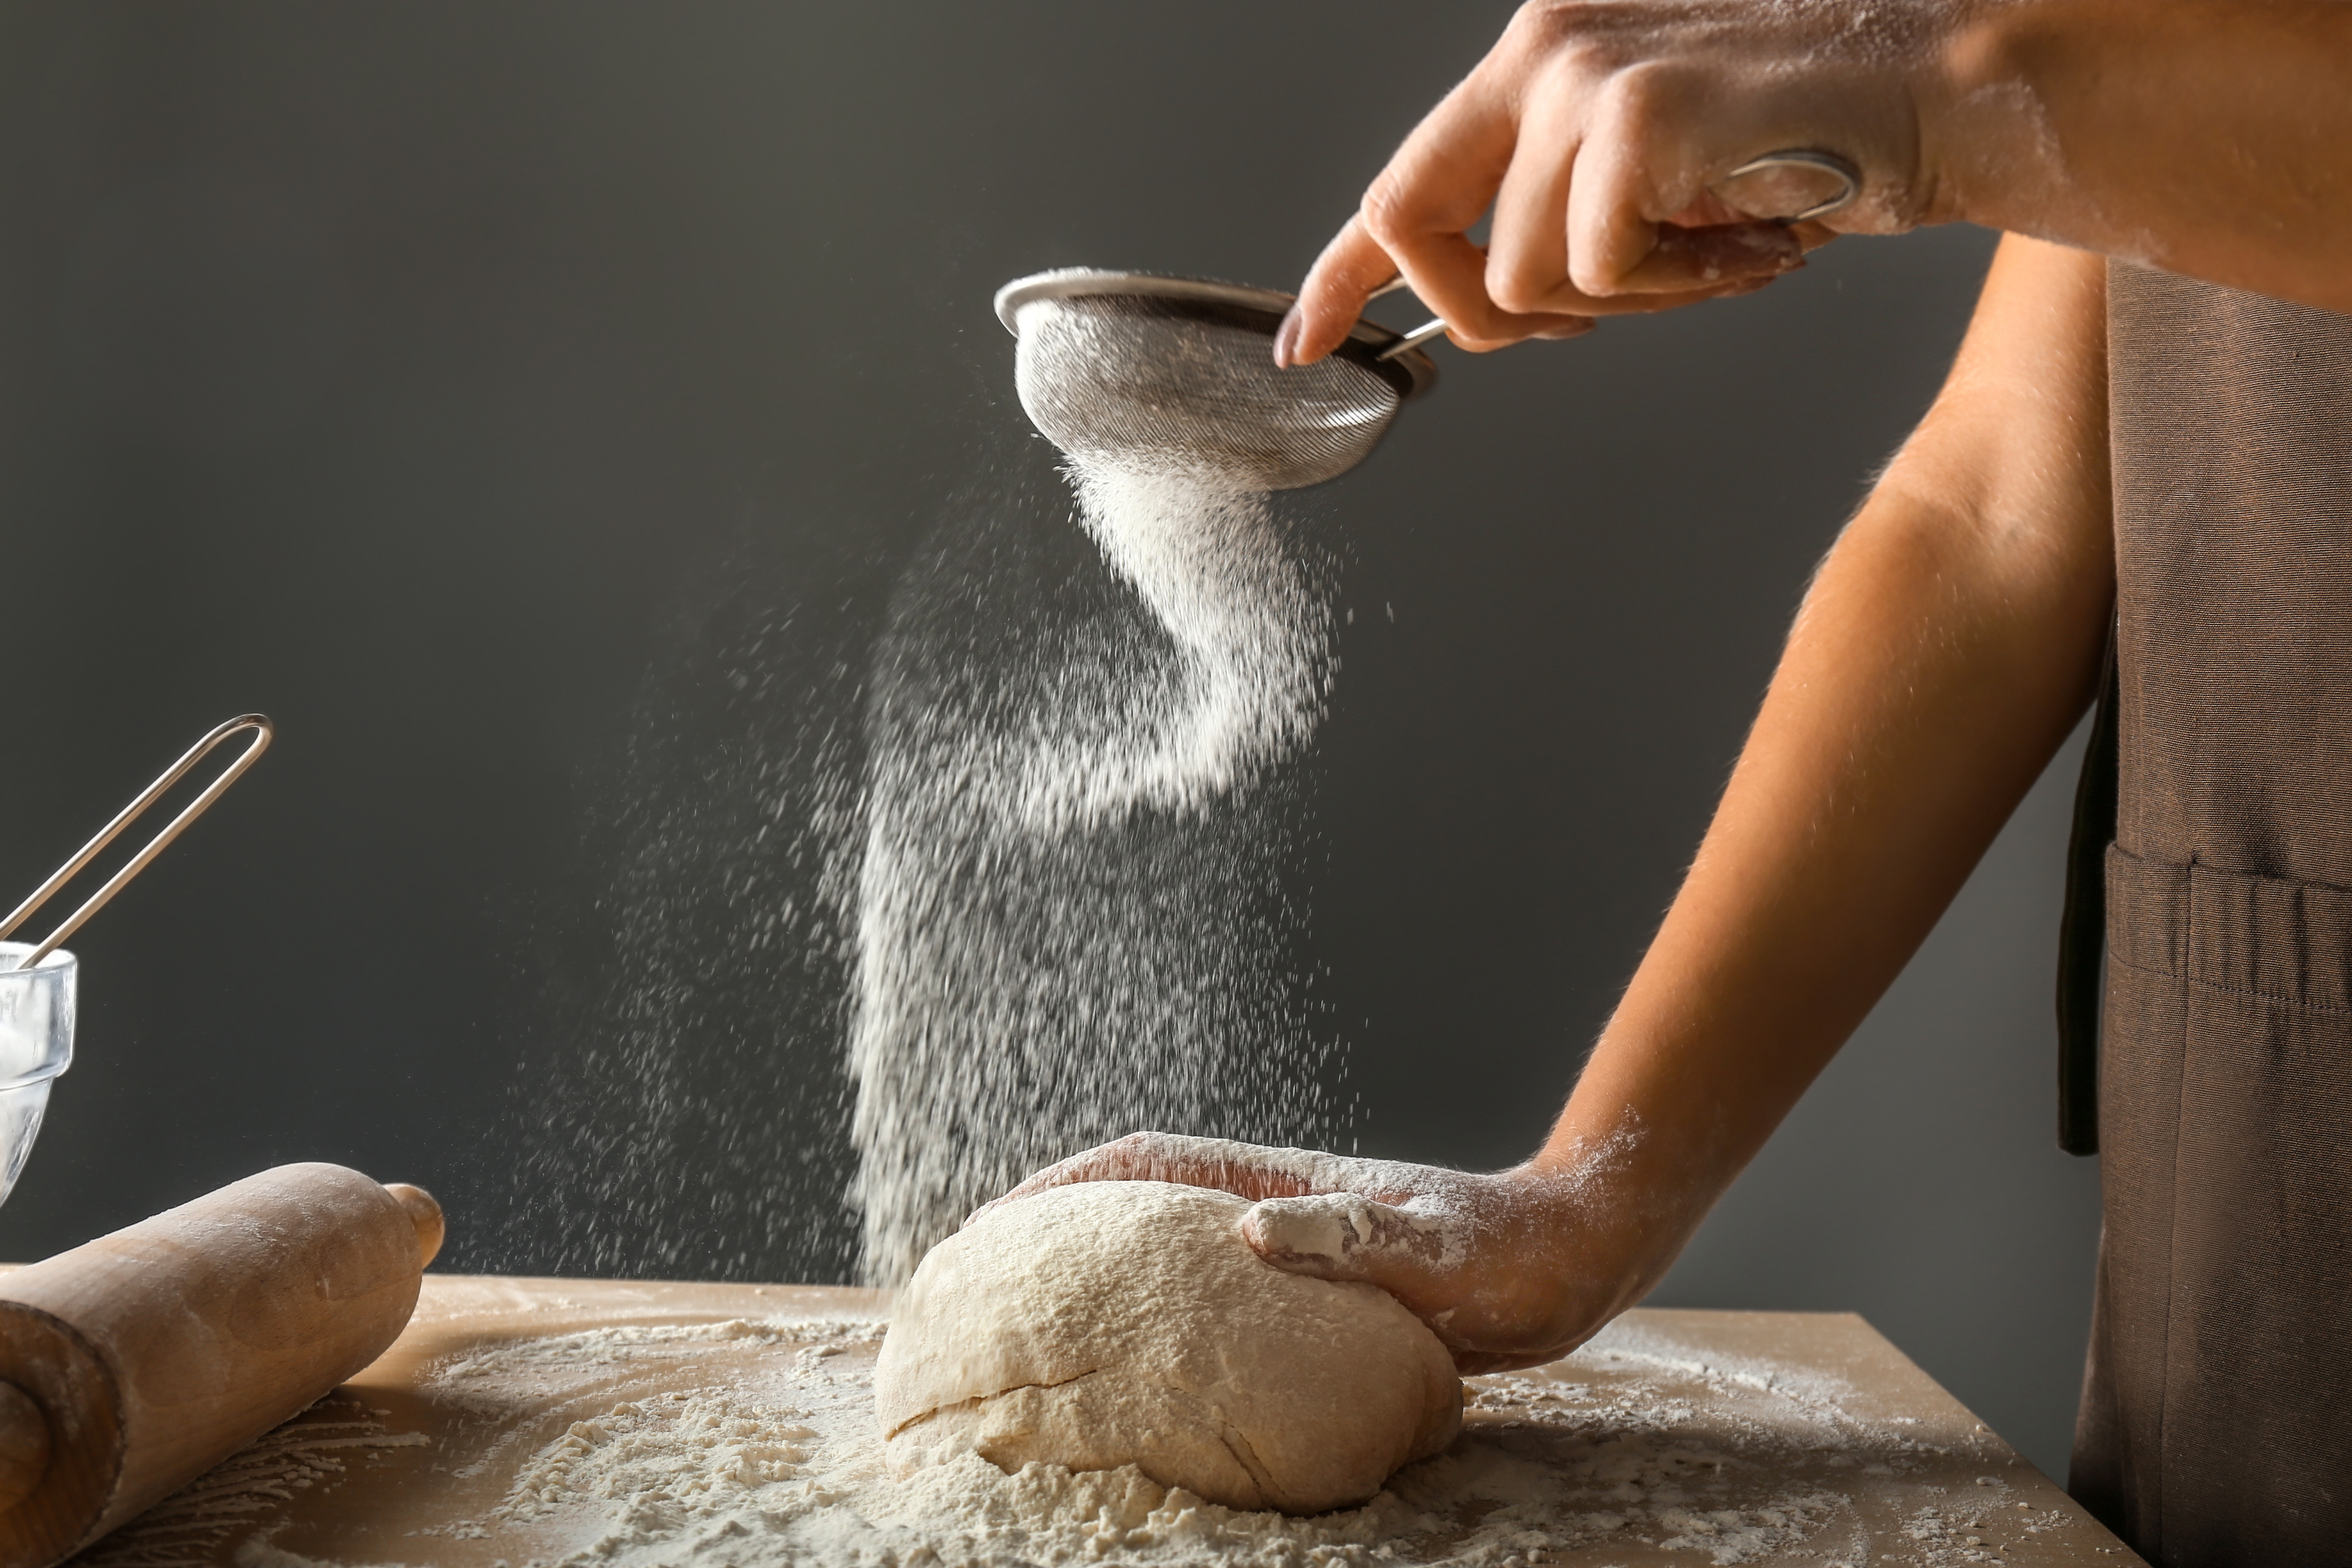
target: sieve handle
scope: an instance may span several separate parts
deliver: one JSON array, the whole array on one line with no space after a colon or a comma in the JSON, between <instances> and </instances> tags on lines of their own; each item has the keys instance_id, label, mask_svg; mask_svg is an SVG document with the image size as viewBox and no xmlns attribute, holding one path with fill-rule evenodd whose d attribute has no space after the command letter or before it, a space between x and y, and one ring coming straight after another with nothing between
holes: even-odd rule
<instances>
[{"instance_id":1,"label":"sieve handle","mask_svg":"<svg viewBox=\"0 0 2352 1568\"><path fill-rule=\"evenodd\" d=\"M1446 326L1443 319L1433 319L1404 335L1400 340L1379 352L1375 357L1377 361L1386 361L1427 343L1444 333ZM1366 296L1366 304L1408 287L1407 279L1401 274Z\"/></svg>"},{"instance_id":2,"label":"sieve handle","mask_svg":"<svg viewBox=\"0 0 2352 1568\"><path fill-rule=\"evenodd\" d=\"M1827 216L1853 204L1862 190L1862 175L1857 164L1839 154L1815 149L1783 149L1757 157L1728 172L1709 190L1737 209L1738 204L1723 194L1720 187L1750 174L1776 169L1801 169L1828 173L1839 181L1839 189L1832 195L1797 212L1784 214L1753 214L1768 221L1788 225Z\"/></svg>"},{"instance_id":3,"label":"sieve handle","mask_svg":"<svg viewBox=\"0 0 2352 1568\"><path fill-rule=\"evenodd\" d=\"M125 808L0 924L0 940L13 933L210 752L235 735L250 729L255 735L250 744L206 789L16 967L21 970L37 966L119 893L237 779L269 745L274 732L271 721L260 714L247 714L222 724L202 738Z\"/></svg>"},{"instance_id":4,"label":"sieve handle","mask_svg":"<svg viewBox=\"0 0 2352 1568\"><path fill-rule=\"evenodd\" d=\"M1380 352L1376 357L1377 361L1387 361L1421 346L1443 335L1446 330L1447 323L1442 319L1433 319L1404 335L1395 343Z\"/></svg>"}]
</instances>

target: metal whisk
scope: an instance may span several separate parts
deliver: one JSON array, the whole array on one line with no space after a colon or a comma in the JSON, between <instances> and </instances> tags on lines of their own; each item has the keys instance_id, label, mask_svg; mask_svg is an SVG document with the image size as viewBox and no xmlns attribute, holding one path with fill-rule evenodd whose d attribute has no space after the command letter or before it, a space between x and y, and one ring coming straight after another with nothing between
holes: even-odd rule
<instances>
[{"instance_id":1,"label":"metal whisk","mask_svg":"<svg viewBox=\"0 0 2352 1568\"><path fill-rule=\"evenodd\" d=\"M267 716L248 713L218 726L201 739L133 800L0 924L0 939L10 936L208 754L236 734L250 732L253 737L224 771L47 937L24 954L11 968L33 969L120 892L235 782L268 746L275 731Z\"/></svg>"}]
</instances>

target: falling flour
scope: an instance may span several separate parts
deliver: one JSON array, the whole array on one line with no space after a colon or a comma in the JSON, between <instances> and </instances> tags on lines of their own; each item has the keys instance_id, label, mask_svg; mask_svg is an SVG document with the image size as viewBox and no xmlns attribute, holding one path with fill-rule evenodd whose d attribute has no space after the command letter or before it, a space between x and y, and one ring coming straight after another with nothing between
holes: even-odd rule
<instances>
[{"instance_id":1,"label":"falling flour","mask_svg":"<svg viewBox=\"0 0 2352 1568\"><path fill-rule=\"evenodd\" d=\"M849 1050L865 1279L893 1285L971 1208L1035 1166L1140 1125L1297 1142L1330 1130L1314 1073L1318 1049L1298 1026L1283 956L1299 919L1281 883L1289 826L1267 777L1312 733L1328 695L1329 613L1321 570L1266 497L1212 470L1080 459L1066 469L1081 524L1114 575L1102 601L1057 614L1012 595L992 603L973 591L977 568L943 558L909 575L877 659L867 726L866 831L857 856Z\"/></svg>"},{"instance_id":2,"label":"falling flour","mask_svg":"<svg viewBox=\"0 0 2352 1568\"><path fill-rule=\"evenodd\" d=\"M1068 466L1082 521L1109 563L1134 590L1175 647L1177 679L1138 682L1122 671L1076 671L1069 708L1012 738L1013 794L1008 802L1022 825L1036 831L1097 824L1136 809L1202 810L1305 739L1321 715L1325 693L1327 609L1317 584L1293 553L1267 495L1233 488L1211 476L1076 460Z\"/></svg>"},{"instance_id":3,"label":"falling flour","mask_svg":"<svg viewBox=\"0 0 2352 1568\"><path fill-rule=\"evenodd\" d=\"M1303 747L1322 715L1330 677L1330 560L1295 514L1232 465L1092 459L1049 470L1043 441L1009 445L901 563L878 628L867 595L828 589L866 569L864 528L856 562L763 542L682 589L677 643L646 676L625 752L596 780L586 861L602 868L579 953L551 970L547 1039L525 1061L492 1159L512 1159L509 1209L488 1241L457 1240L468 1266L559 1273L897 1281L966 1211L1038 1165L1142 1125L1290 1145L1343 1140L1335 1032L1305 970Z\"/></svg>"}]
</instances>

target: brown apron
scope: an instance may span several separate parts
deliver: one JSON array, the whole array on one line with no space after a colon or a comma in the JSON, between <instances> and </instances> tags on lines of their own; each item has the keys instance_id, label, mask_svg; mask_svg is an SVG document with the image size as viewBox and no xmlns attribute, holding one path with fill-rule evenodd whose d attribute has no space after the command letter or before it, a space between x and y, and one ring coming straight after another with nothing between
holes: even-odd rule
<instances>
[{"instance_id":1,"label":"brown apron","mask_svg":"<svg viewBox=\"0 0 2352 1568\"><path fill-rule=\"evenodd\" d=\"M2107 858L2107 969L2097 1099L2105 1216L2092 1345L2071 1481L2076 1494L2141 1552L2165 1568L2352 1563L2352 319L2119 265L2109 269L2118 591L2117 820Z\"/></svg>"}]
</instances>

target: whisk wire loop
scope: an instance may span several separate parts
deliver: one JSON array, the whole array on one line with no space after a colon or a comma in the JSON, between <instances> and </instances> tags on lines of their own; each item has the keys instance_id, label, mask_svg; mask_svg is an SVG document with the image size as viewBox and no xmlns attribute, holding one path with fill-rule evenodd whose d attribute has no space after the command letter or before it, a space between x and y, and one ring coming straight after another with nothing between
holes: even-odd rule
<instances>
[{"instance_id":1,"label":"whisk wire loop","mask_svg":"<svg viewBox=\"0 0 2352 1568\"><path fill-rule=\"evenodd\" d=\"M5 940L53 897L171 788L223 743L241 732L252 731L254 738L226 769L15 967L34 968L119 893L232 786L269 745L274 732L271 721L261 714L247 714L223 723L203 737L128 805L0 924L0 940Z\"/></svg>"}]
</instances>

